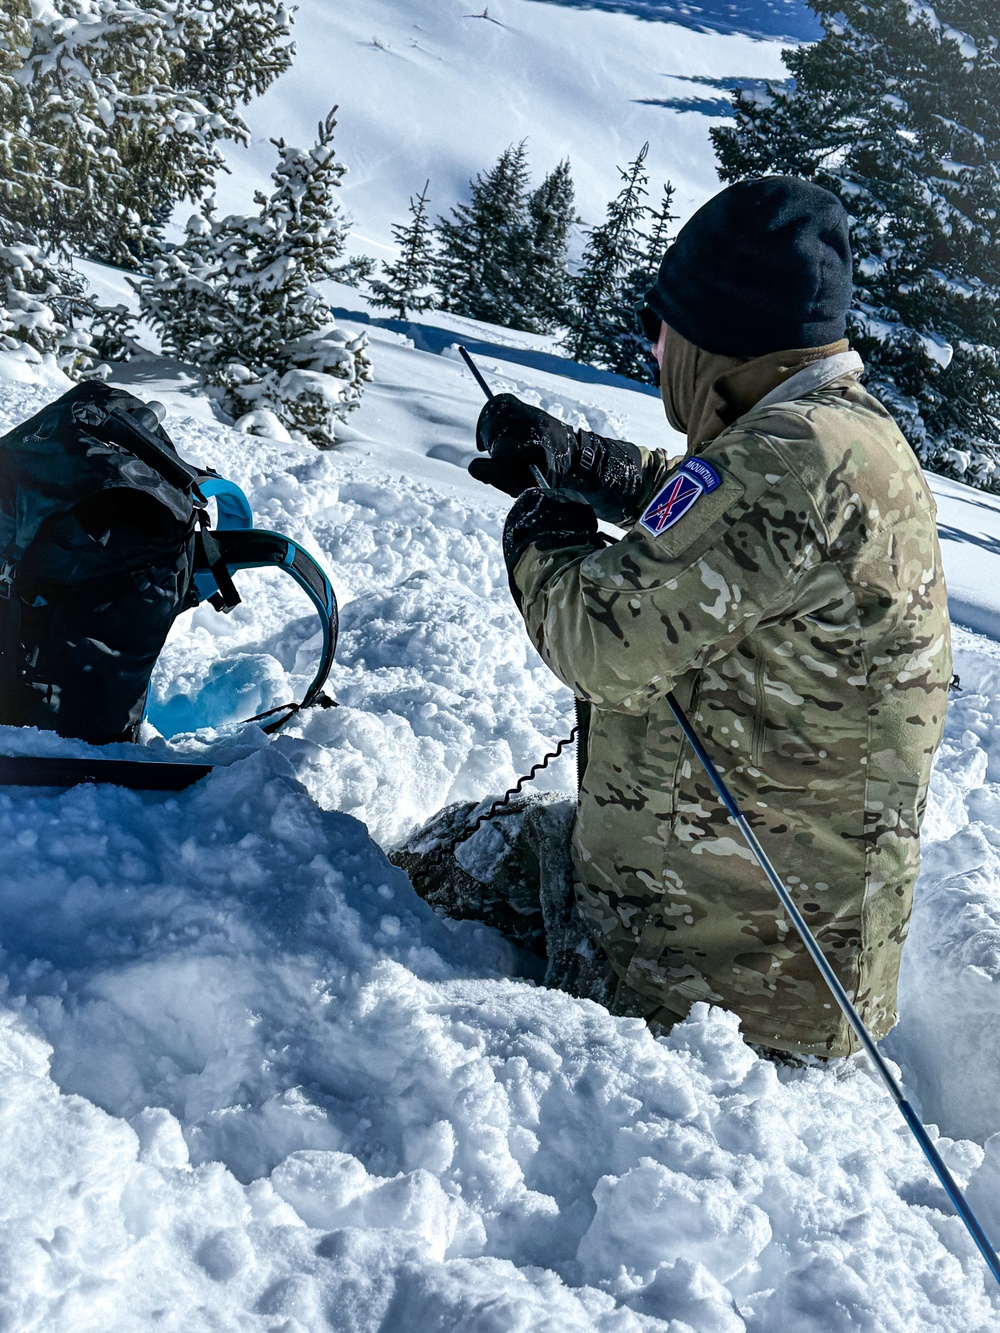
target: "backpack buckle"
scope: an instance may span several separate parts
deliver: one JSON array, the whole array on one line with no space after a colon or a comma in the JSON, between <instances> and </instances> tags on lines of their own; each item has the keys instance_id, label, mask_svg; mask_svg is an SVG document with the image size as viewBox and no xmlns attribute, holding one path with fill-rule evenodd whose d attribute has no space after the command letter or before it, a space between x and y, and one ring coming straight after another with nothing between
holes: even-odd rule
<instances>
[{"instance_id":1,"label":"backpack buckle","mask_svg":"<svg viewBox=\"0 0 1000 1333\"><path fill-rule=\"evenodd\" d=\"M13 596L13 585L17 567L15 563L8 561L3 561L0 565L0 598L8 600Z\"/></svg>"}]
</instances>

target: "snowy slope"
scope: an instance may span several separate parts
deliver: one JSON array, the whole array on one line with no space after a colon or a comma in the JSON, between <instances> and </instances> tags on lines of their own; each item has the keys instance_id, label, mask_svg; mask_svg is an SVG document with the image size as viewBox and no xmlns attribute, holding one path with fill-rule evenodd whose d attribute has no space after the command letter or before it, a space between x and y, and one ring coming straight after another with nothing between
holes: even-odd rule
<instances>
[{"instance_id":1,"label":"snowy slope","mask_svg":"<svg viewBox=\"0 0 1000 1333\"><path fill-rule=\"evenodd\" d=\"M258 522L298 537L328 567L343 608L343 632L330 687L340 706L302 717L274 742L240 720L302 692L319 643L311 607L283 578L242 574L245 602L228 617L201 608L178 623L156 672L142 755L210 759L219 771L178 797L86 788L63 793L0 790L5 879L0 899L0 1328L37 1332L427 1333L455 1329L473 1333L902 1333L1000 1328L1000 1296L887 1097L860 1061L779 1073L743 1045L733 1016L701 1006L667 1039L536 984L534 966L486 928L435 919L382 852L446 802L498 793L570 728L573 702L529 648L507 590L498 539L506 503L464 473L481 397L453 349L467 342L492 381L582 425L678 451L655 393L554 357L550 341L435 314L410 324L368 323L377 378L335 452L246 438L220 424L188 369L153 358L124 368L121 383L168 404L167 426L184 454L233 476L250 494ZM598 220L623 164L648 137L653 185L672 178L684 217L716 187L707 134L733 82L781 76L781 40L808 37L811 20L798 0L495 0L479 18L481 0L317 1L298 10L296 67L249 111L255 140L219 187L222 209L245 209L274 162L268 135L305 142L335 100L357 248L388 254L389 228L427 177L440 211L509 143L527 135L536 174L569 153L586 219ZM902 977L900 1023L885 1046L989 1230L1000 1238L1000 502L954 483L934 481L955 621L955 653L963 691L953 699L925 826L925 860ZM52 398L59 384L11 358L0 358L0 431ZM0 728L5 752L85 752L52 736ZM349 326L369 322L357 292L330 293ZM83 265L107 299L129 296L118 276ZM542 775L541 787L573 790L569 757Z\"/></svg>"},{"instance_id":2,"label":"snowy slope","mask_svg":"<svg viewBox=\"0 0 1000 1333\"><path fill-rule=\"evenodd\" d=\"M481 395L449 346L466 337L493 380L577 421L671 447L658 399L634 386L554 360L542 341L434 315L408 329L370 327L378 378L336 452L245 438L224 427L170 366L154 360L127 368L132 386L169 403L168 427L188 457L215 464L249 490L259 522L291 532L324 559L344 607L344 634L331 686L341 706L305 717L272 743L238 719L294 696L310 674L317 630L306 602L266 575L241 575L247 602L227 618L201 609L178 624L156 676L147 751L213 759L221 771L176 798L98 790L0 793L6 876L0 903L0 1045L5 1187L0 1195L1 1327L46 1330L478 1330L659 1330L669 1333L991 1330L1000 1325L1000 1299L892 1106L860 1062L778 1074L743 1045L732 1016L701 1007L665 1041L654 1042L642 1025L535 985L526 963L488 929L436 920L379 851L447 801L499 791L569 727L571 702L526 644L497 550L504 500L471 482L462 468ZM958 630L956 666L963 680L935 777L926 830L927 856L903 978L902 1021L888 1044L912 1097L948 1136L940 1146L994 1233L1000 1235L999 1005L1000 647ZM960 528L1000 538L993 502L949 483L953 548L963 550ZM0 428L52 396L51 385L0 387ZM83 751L57 738L4 730L6 750ZM545 783L571 790L571 762L562 761Z\"/></svg>"},{"instance_id":3,"label":"snowy slope","mask_svg":"<svg viewBox=\"0 0 1000 1333\"><path fill-rule=\"evenodd\" d=\"M612 4L542 3L538 0L493 0L485 20L477 0L365 0L364 5L315 2L298 10L295 31L298 53L294 67L248 110L253 146L228 153L233 175L218 182L221 211L247 211L255 188L266 187L274 163L273 136L306 145L314 140L316 122L339 103L338 153L350 169L342 190L343 204L356 223L352 246L384 259L391 251L390 223L406 220L407 201L429 178L432 210L443 213L466 194L468 182L510 144L526 138L536 180L567 154L572 162L579 211L590 225L602 220L606 202L620 188L616 165L624 166L648 139L652 192L668 178L677 186L676 211L684 218L712 192L716 177L707 128L726 114L730 89L741 81L782 78L781 39L815 30L803 3L732 3L702 6L702 20L717 30L699 31L676 21L686 6L625 0Z\"/></svg>"}]
</instances>

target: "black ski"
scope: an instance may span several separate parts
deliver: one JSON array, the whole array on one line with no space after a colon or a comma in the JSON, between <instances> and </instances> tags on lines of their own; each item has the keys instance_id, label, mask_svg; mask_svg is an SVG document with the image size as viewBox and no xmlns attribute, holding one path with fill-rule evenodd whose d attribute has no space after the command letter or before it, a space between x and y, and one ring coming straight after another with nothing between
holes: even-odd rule
<instances>
[{"instance_id":1,"label":"black ski","mask_svg":"<svg viewBox=\"0 0 1000 1333\"><path fill-rule=\"evenodd\" d=\"M212 771L213 765L164 762L29 756L0 756L0 785L67 788L86 783L110 784L138 790L179 791L191 786Z\"/></svg>"}]
</instances>

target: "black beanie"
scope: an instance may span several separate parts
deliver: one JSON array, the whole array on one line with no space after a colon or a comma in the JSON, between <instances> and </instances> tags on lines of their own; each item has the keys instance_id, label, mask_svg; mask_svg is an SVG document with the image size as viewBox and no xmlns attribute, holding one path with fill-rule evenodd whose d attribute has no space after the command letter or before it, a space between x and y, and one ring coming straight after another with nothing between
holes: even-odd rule
<instances>
[{"instance_id":1,"label":"black beanie","mask_svg":"<svg viewBox=\"0 0 1000 1333\"><path fill-rule=\"evenodd\" d=\"M749 358L780 350L822 346L843 338L852 294L852 266L847 213L836 196L823 188L794 177L780 176L737 182L712 198L686 222L663 259L655 284L645 298L654 312L680 335L708 353Z\"/></svg>"}]
</instances>

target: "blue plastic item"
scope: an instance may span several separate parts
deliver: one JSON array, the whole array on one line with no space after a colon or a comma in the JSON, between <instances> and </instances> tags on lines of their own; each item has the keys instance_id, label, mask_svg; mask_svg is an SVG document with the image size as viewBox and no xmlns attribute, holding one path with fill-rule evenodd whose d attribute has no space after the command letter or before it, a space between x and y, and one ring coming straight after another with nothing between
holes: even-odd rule
<instances>
[{"instance_id":1,"label":"blue plastic item","mask_svg":"<svg viewBox=\"0 0 1000 1333\"><path fill-rule=\"evenodd\" d=\"M217 550L216 565L218 576L208 564L197 567L192 578L199 602L222 597L224 603L226 589L220 589L219 580L247 568L280 568L286 571L308 595L320 618L323 637L318 668L302 702L290 707L288 715L317 701L332 665L337 643L339 622L337 601L330 581L313 557L294 540L276 532L254 529L252 509L245 494L239 486L214 472L204 472L198 477L197 486L203 500L215 498L219 524L206 535ZM222 609L228 609L240 599L230 588L231 599ZM282 725L271 723L266 730Z\"/></svg>"},{"instance_id":2,"label":"blue plastic item","mask_svg":"<svg viewBox=\"0 0 1000 1333\"><path fill-rule=\"evenodd\" d=\"M221 530L246 529L253 529L253 516L250 504L245 494L239 486L213 472L208 472L199 477L198 489L204 499L216 498L218 517L217 528Z\"/></svg>"}]
</instances>

